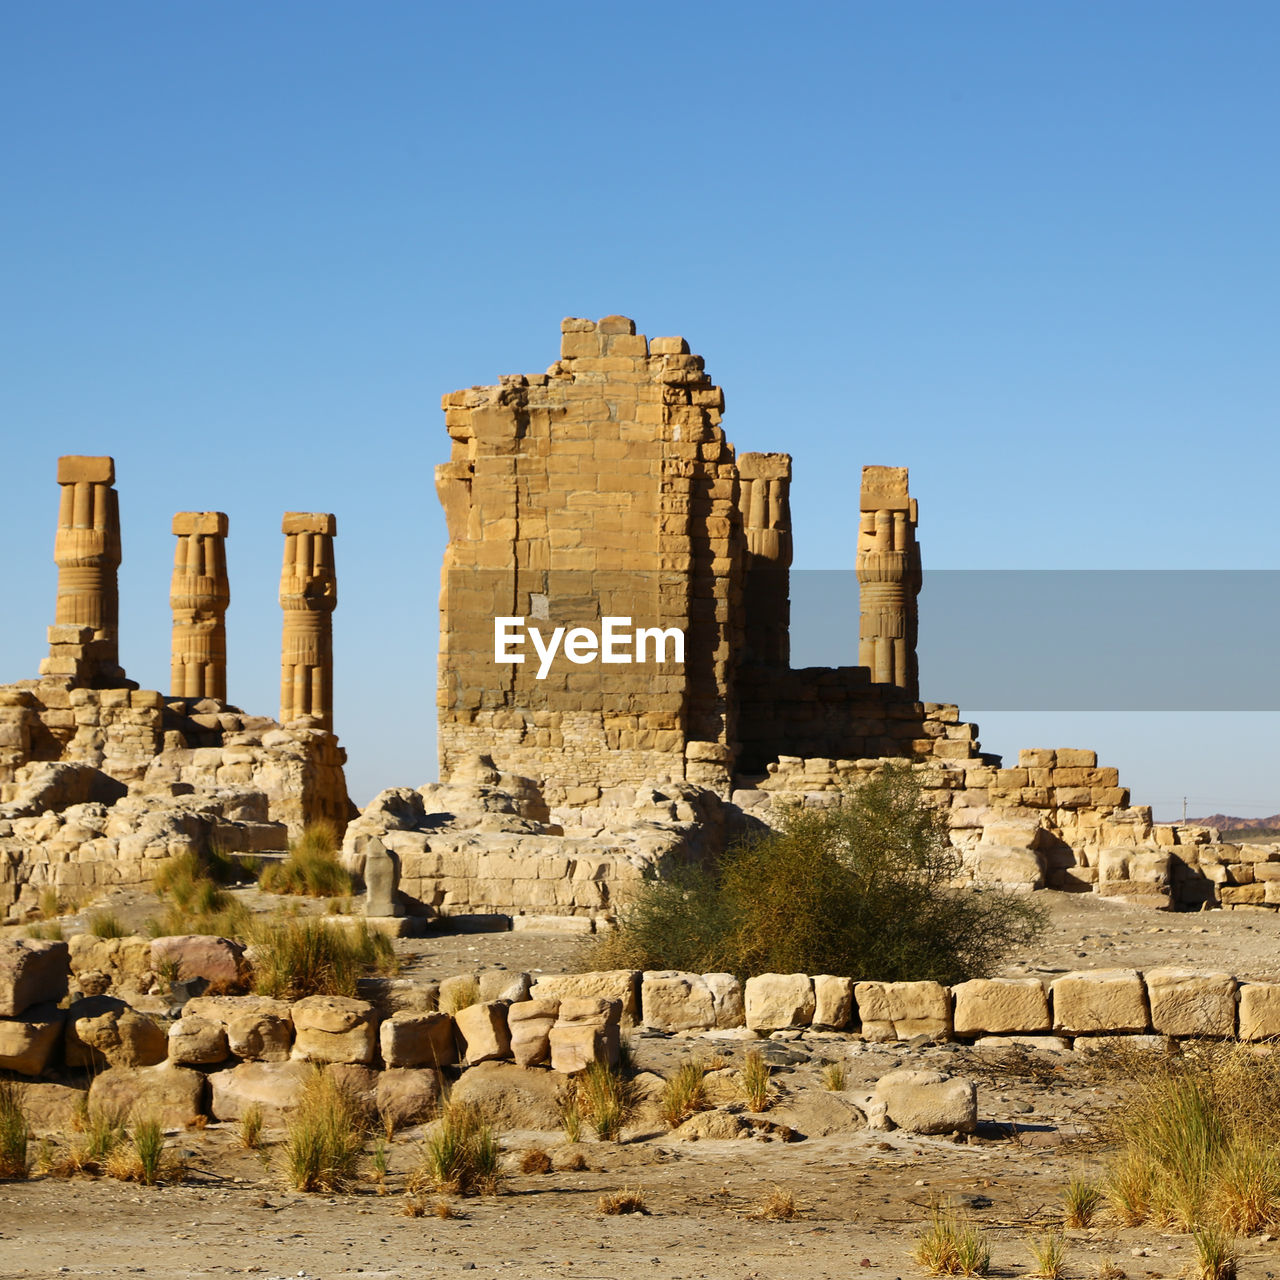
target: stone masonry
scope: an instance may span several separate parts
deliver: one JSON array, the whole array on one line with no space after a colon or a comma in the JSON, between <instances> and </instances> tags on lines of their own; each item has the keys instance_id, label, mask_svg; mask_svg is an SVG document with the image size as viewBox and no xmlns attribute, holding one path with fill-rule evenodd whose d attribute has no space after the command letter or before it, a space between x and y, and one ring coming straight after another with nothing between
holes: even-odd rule
<instances>
[{"instance_id":1,"label":"stone masonry","mask_svg":"<svg viewBox=\"0 0 1280 1280\"><path fill-rule=\"evenodd\" d=\"M173 616L171 692L173 697L226 699L226 639L225 616L230 596L225 554L228 517L222 512L180 512L173 517L173 533L177 536L170 600Z\"/></svg>"}]
</instances>

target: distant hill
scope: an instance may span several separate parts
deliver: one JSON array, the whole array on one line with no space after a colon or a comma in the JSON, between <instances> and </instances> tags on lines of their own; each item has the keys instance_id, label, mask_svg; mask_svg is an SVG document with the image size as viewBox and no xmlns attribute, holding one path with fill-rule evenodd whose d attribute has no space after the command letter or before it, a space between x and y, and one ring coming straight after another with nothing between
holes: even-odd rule
<instances>
[{"instance_id":1,"label":"distant hill","mask_svg":"<svg viewBox=\"0 0 1280 1280\"><path fill-rule=\"evenodd\" d=\"M1280 832L1280 814L1275 814L1268 817L1254 818L1243 818L1220 814L1215 814L1207 817L1188 818L1185 825L1215 827L1222 831L1271 833Z\"/></svg>"}]
</instances>

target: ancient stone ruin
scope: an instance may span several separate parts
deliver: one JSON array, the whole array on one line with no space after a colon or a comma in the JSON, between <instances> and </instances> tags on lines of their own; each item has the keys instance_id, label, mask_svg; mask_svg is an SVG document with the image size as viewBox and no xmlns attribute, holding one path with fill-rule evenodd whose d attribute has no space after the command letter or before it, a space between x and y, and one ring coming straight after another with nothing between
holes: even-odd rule
<instances>
[{"instance_id":1,"label":"ancient stone ruin","mask_svg":"<svg viewBox=\"0 0 1280 1280\"><path fill-rule=\"evenodd\" d=\"M73 896L101 886L150 884L156 859L217 846L228 853L279 850L308 823L322 818L344 828L349 812L343 769L345 754L331 731L332 653L328 638L333 600L332 515L286 515L286 573L281 587L285 614L281 720L247 714L226 701L226 612L230 598L224 550L229 521L221 512L180 512L172 523L177 542L170 598L173 614L171 689L167 695L128 680L119 660L117 571L122 559L113 459L70 456L57 461L61 495L55 549L58 577L55 624L48 629L49 652L36 678L0 686L0 907L19 918L47 886Z\"/></svg>"},{"instance_id":2,"label":"ancient stone ruin","mask_svg":"<svg viewBox=\"0 0 1280 1280\"><path fill-rule=\"evenodd\" d=\"M442 579L438 697L440 784L379 795L348 834L347 863L360 870L359 840L376 834L401 858L403 891L434 909L507 912L520 921L546 914L607 915L629 882L672 857L709 850L751 822L769 822L781 805L825 805L889 760L908 761L947 818L967 876L974 881L1084 891L1155 905L1280 903L1255 865L1280 861L1280 850L1222 845L1210 831L1156 823L1089 749L1029 750L1010 768L981 750L976 730L953 705L920 702L916 644L922 566L906 467L866 466L862 474L855 569L860 591L858 666L792 669L789 643L790 457L781 453L735 453L721 426L725 397L682 337L645 338L625 316L563 322L559 360L544 374L511 376L442 397L452 456L435 473L450 532ZM648 639L683 635L682 662L670 644L641 667L642 630ZM619 624L627 624L611 666L602 661ZM546 637L561 629L562 646L549 658Z\"/></svg>"}]
</instances>

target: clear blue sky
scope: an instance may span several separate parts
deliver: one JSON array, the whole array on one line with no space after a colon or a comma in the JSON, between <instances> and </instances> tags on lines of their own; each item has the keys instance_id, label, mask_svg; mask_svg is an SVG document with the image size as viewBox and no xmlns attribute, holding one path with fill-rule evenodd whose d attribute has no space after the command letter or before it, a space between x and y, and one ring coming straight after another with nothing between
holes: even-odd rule
<instances>
[{"instance_id":1,"label":"clear blue sky","mask_svg":"<svg viewBox=\"0 0 1280 1280\"><path fill-rule=\"evenodd\" d=\"M0 225L1 680L35 674L54 600L55 456L73 452L116 456L124 529L122 657L146 687L167 684L172 511L219 508L231 514L230 698L274 714L278 696L280 512L330 509L339 515L336 708L355 796L434 778L435 609L444 536L431 467L447 456L440 393L552 363L562 316L626 313L649 335L683 333L727 394L726 431L740 449L792 451L798 567L852 566L858 469L864 462L910 465L927 565L934 568L1280 568L1277 462L1280 171L1275 162L1280 11L1265 3L695 3L683 6L404 3L0 4L0 115L5 143ZM1264 814L1280 809L1274 717L1000 716L984 720L987 746L1094 744L1142 800ZM1153 599L1132 606L1152 619L1195 604Z\"/></svg>"}]
</instances>

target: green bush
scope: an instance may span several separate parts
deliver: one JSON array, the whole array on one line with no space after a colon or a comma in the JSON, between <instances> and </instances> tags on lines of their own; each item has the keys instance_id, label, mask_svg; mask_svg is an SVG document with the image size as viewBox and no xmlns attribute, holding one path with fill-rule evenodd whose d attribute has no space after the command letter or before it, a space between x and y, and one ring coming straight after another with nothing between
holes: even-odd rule
<instances>
[{"instance_id":1,"label":"green bush","mask_svg":"<svg viewBox=\"0 0 1280 1280\"><path fill-rule=\"evenodd\" d=\"M960 856L949 846L945 816L927 801L910 768L888 767L845 796L838 808L791 810L777 829L735 844L715 864L687 866L673 876L647 881L631 904L621 910L617 929L598 939L585 958L588 967L728 971L744 977L766 972L831 973L884 981L927 980L951 983L990 973L1011 949L1031 943L1043 927L1043 911L1024 895L954 886Z\"/></svg>"}]
</instances>

